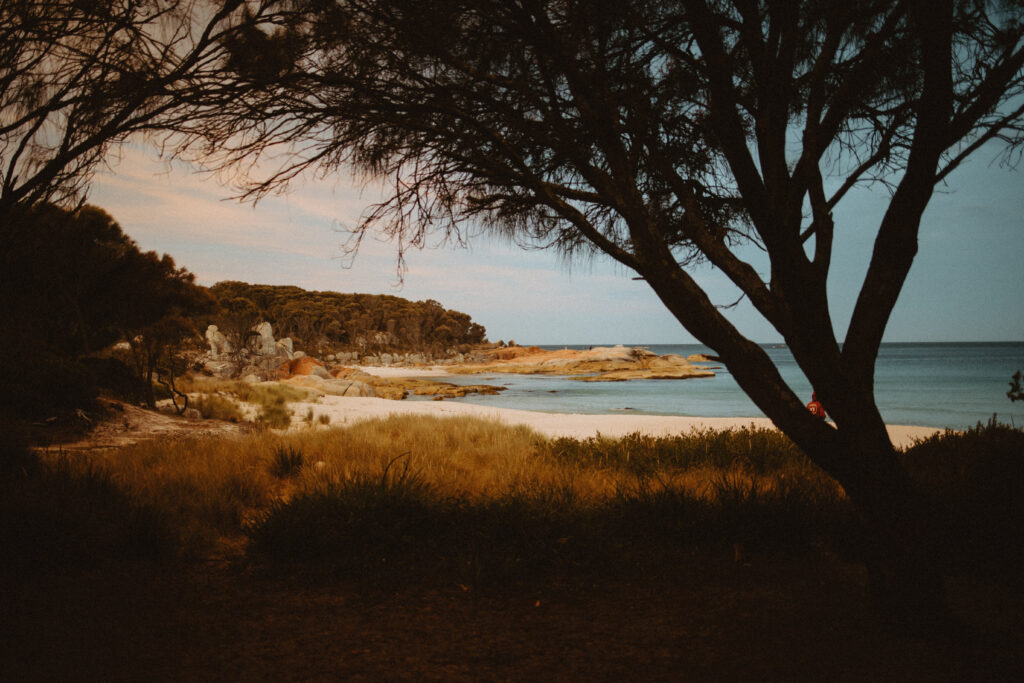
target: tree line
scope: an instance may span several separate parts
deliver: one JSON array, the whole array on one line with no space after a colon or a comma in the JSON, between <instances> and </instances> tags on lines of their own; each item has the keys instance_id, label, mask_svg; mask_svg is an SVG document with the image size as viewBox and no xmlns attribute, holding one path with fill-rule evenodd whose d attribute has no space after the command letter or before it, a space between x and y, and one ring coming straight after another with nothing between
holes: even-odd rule
<instances>
[{"instance_id":1,"label":"tree line","mask_svg":"<svg viewBox=\"0 0 1024 683\"><path fill-rule=\"evenodd\" d=\"M307 291L298 287L252 284L234 281L217 282L209 290L219 304L218 312L201 318L217 326L237 348L254 324L263 321L271 322L276 338L289 337L298 345L316 354L341 349L362 352L403 351L445 352L449 348L485 342L486 330L465 313L447 309L435 300L411 301L397 296L319 291Z\"/></svg>"}]
</instances>

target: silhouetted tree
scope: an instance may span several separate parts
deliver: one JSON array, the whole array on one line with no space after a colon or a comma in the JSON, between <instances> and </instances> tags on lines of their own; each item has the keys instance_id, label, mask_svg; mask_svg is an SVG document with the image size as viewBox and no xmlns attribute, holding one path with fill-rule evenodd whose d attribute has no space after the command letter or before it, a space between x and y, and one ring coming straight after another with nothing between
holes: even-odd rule
<instances>
[{"instance_id":1,"label":"silhouetted tree","mask_svg":"<svg viewBox=\"0 0 1024 683\"><path fill-rule=\"evenodd\" d=\"M1023 11L1020 3L942 0L761 2L754 0L618 0L614 2L414 0L298 0L293 20L265 39L290 42L263 70L251 52L243 74L258 71L264 76L190 131L210 164L251 169L272 163L271 175L248 179L252 198L278 189L308 169L322 174L351 167L393 183L390 198L367 213L355 232L353 248L368 231L380 230L397 241L400 264L406 247L426 245L429 234L461 242L479 225L526 244L554 248L569 254L603 252L640 275L687 330L716 353L757 406L843 486L871 530L873 586L911 614L941 605L939 576L921 550L922 521L911 480L900 465L873 396L875 362L885 328L916 254L921 217L936 185L987 143L1021 143ZM853 187L873 182L890 191L890 204L878 227L872 259L842 344L834 331L827 289L834 234L833 210ZM781 335L835 422L831 426L811 416L761 347L741 334L693 277L698 263L720 270Z\"/></svg>"},{"instance_id":2,"label":"silhouetted tree","mask_svg":"<svg viewBox=\"0 0 1024 683\"><path fill-rule=\"evenodd\" d=\"M1024 375L1018 369L1011 378L1010 384L1010 389L1007 393L1008 398L1013 402L1020 400L1024 400L1024 388L1022 388L1022 379L1024 379Z\"/></svg>"},{"instance_id":3,"label":"silhouetted tree","mask_svg":"<svg viewBox=\"0 0 1024 683\"><path fill-rule=\"evenodd\" d=\"M42 203L30 209L16 207L8 216L5 249L0 250L0 316L9 331L7 343L19 363L31 367L41 356L61 359L57 365L67 368L82 356L99 351L124 338L137 350L145 348L145 354L136 357L143 395L152 406L151 381L157 365L165 360L169 351L183 336L172 339L168 319L183 315L196 315L213 307L214 301L209 292L194 283L194 276L184 268L178 268L170 256L141 251L107 212L89 205L73 211Z\"/></svg>"},{"instance_id":4,"label":"silhouetted tree","mask_svg":"<svg viewBox=\"0 0 1024 683\"><path fill-rule=\"evenodd\" d=\"M236 33L244 33L269 18L242 0L121 0L113 2L62 0L5 0L0 5L0 229L9 208L16 204L32 205L44 201L73 207L83 200L94 168L103 161L110 148L134 133L152 131L173 120L189 116L190 101L200 80L210 80L227 56L226 47Z\"/></svg>"},{"instance_id":5,"label":"silhouetted tree","mask_svg":"<svg viewBox=\"0 0 1024 683\"><path fill-rule=\"evenodd\" d=\"M178 390L175 383L177 378L186 370L186 364L178 355L184 342L190 338L196 337L197 333L191 321L181 315L174 313L165 316L139 330L128 338L136 373L140 381L144 402L151 408L155 408L154 379L163 385L170 394L177 413L182 415L188 406L188 396Z\"/></svg>"}]
</instances>

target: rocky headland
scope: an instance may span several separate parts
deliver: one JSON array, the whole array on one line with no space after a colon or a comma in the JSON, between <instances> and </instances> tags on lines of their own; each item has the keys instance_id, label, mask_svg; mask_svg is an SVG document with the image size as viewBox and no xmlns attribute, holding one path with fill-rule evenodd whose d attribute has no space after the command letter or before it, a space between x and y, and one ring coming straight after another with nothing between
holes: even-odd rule
<instances>
[{"instance_id":1,"label":"rocky headland","mask_svg":"<svg viewBox=\"0 0 1024 683\"><path fill-rule=\"evenodd\" d=\"M294 349L291 339L274 339L271 324L264 322L256 326L246 348L234 349L213 325L206 331L206 338L210 348L199 365L204 373L223 378L237 378L252 383L275 381L302 387L318 395L404 399L411 395L432 397L438 400L474 394L497 394L503 387L484 384L466 385L443 381L431 375L458 375L502 373L560 375L577 381L606 382L644 379L675 380L715 376L710 357L694 355L687 358L676 354L658 355L640 347L595 347L585 350L547 350L534 346L483 344L466 349L452 351L439 358L429 358L421 353L406 354L387 352L360 355L353 352L339 351L319 360Z\"/></svg>"}]
</instances>

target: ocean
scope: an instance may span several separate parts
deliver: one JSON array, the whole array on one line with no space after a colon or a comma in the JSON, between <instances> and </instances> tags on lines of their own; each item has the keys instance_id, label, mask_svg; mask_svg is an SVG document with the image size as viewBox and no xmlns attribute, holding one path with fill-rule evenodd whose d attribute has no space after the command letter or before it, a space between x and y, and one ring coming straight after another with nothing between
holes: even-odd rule
<instances>
[{"instance_id":1,"label":"ocean","mask_svg":"<svg viewBox=\"0 0 1024 683\"><path fill-rule=\"evenodd\" d=\"M1011 403L1006 395L1012 373L1024 369L1024 342L964 343L886 343L881 348L876 368L876 399L887 423L961 429L986 421L997 415L1000 422L1024 426L1024 402ZM469 403L547 412L609 414L625 413L698 416L754 417L764 415L742 391L727 370L721 366L713 378L587 383L554 376L490 374L448 377L454 383L485 383L506 386L506 390L495 396L470 396L457 400ZM789 384L802 397L810 400L811 388L784 345L763 346ZM684 356L712 352L701 344L659 345L625 344L629 346L644 346L656 354L676 353ZM587 349L591 345L544 346L543 348Z\"/></svg>"}]
</instances>

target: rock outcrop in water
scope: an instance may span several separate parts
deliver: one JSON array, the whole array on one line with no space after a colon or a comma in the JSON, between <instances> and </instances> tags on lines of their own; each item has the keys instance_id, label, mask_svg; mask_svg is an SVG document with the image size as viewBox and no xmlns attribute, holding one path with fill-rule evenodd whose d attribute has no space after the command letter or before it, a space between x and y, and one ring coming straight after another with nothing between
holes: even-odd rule
<instances>
[{"instance_id":1,"label":"rock outcrop in water","mask_svg":"<svg viewBox=\"0 0 1024 683\"><path fill-rule=\"evenodd\" d=\"M640 379L685 379L714 376L712 369L702 365L696 365L688 359L676 354L660 356L640 347L596 347L586 350L567 349L551 351L534 347L513 347L496 350L492 361L476 364L452 365L449 369L454 374L501 373L566 375L572 379L591 382L604 381L622 381Z\"/></svg>"}]
</instances>

